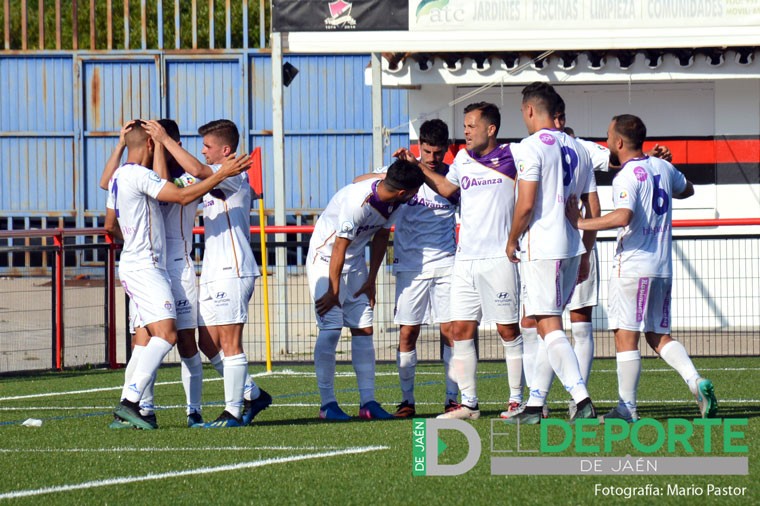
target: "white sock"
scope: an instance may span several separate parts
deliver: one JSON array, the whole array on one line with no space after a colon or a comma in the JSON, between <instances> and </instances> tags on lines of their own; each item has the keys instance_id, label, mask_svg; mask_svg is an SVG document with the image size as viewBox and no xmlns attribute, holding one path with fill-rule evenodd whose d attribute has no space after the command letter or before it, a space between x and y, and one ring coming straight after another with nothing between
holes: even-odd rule
<instances>
[{"instance_id":1,"label":"white sock","mask_svg":"<svg viewBox=\"0 0 760 506\"><path fill-rule=\"evenodd\" d=\"M153 413L155 409L154 402L154 389L156 377L156 373L154 372L146 386L144 390L141 398L139 402L140 410L141 414L145 416Z\"/></svg>"},{"instance_id":2,"label":"white sock","mask_svg":"<svg viewBox=\"0 0 760 506\"><path fill-rule=\"evenodd\" d=\"M257 399L261 395L261 391L258 385L256 384L252 375L247 375L247 377L244 389L244 399L251 401Z\"/></svg>"},{"instance_id":3,"label":"white sock","mask_svg":"<svg viewBox=\"0 0 760 506\"><path fill-rule=\"evenodd\" d=\"M504 350L508 376L508 382L510 390L509 402L522 402L523 395L522 391L523 367L523 340L521 335L512 341L506 341L502 340Z\"/></svg>"},{"instance_id":4,"label":"white sock","mask_svg":"<svg viewBox=\"0 0 760 506\"><path fill-rule=\"evenodd\" d=\"M409 352L405 352L397 351L397 365L402 396L402 400L411 404L415 404L414 391L415 372L417 361L417 354L416 349Z\"/></svg>"},{"instance_id":5,"label":"white sock","mask_svg":"<svg viewBox=\"0 0 760 506\"><path fill-rule=\"evenodd\" d=\"M443 346L443 359L446 390L446 397L445 402L446 406L450 401L457 401L459 390L454 368L451 366L451 362L453 353L453 348L445 344Z\"/></svg>"},{"instance_id":6,"label":"white sock","mask_svg":"<svg viewBox=\"0 0 760 506\"><path fill-rule=\"evenodd\" d=\"M530 395L526 406L541 407L546 404L546 400L554 378L554 371L549 360L547 347L543 339L538 338L536 349L532 378L532 382L530 385Z\"/></svg>"},{"instance_id":7,"label":"white sock","mask_svg":"<svg viewBox=\"0 0 760 506\"><path fill-rule=\"evenodd\" d=\"M535 366L536 356L538 349L540 339L538 336L536 328L521 328L523 343L523 373L525 378L525 382L529 389L532 387Z\"/></svg>"},{"instance_id":8,"label":"white sock","mask_svg":"<svg viewBox=\"0 0 760 506\"><path fill-rule=\"evenodd\" d=\"M316 378L321 400L322 406L336 401L334 386L336 363L336 349L341 333L341 329L323 329L319 331L315 344L314 357Z\"/></svg>"},{"instance_id":9,"label":"white sock","mask_svg":"<svg viewBox=\"0 0 760 506\"><path fill-rule=\"evenodd\" d=\"M573 398L576 404L590 396L589 395L582 377L580 371L577 358L574 353L569 341L563 330L556 330L547 334L544 339L546 344L549 360L557 376L562 382L564 387Z\"/></svg>"},{"instance_id":10,"label":"white sock","mask_svg":"<svg viewBox=\"0 0 760 506\"><path fill-rule=\"evenodd\" d=\"M147 385L159 367L164 357L172 350L172 345L160 337L152 337L143 351L137 364L129 385L126 399L132 402L139 402Z\"/></svg>"},{"instance_id":11,"label":"white sock","mask_svg":"<svg viewBox=\"0 0 760 506\"><path fill-rule=\"evenodd\" d=\"M456 375L462 398L462 404L466 405L471 408L478 406L477 387L476 379L477 369L477 356L474 340L467 340L463 341L455 341L453 349L452 365L456 371Z\"/></svg>"},{"instance_id":12,"label":"white sock","mask_svg":"<svg viewBox=\"0 0 760 506\"><path fill-rule=\"evenodd\" d=\"M135 345L130 358L125 369L125 382L122 390L121 399L127 398L128 388L131 383L132 377L136 368L137 363L142 353L145 349L145 346L139 345Z\"/></svg>"},{"instance_id":13,"label":"white sock","mask_svg":"<svg viewBox=\"0 0 760 506\"><path fill-rule=\"evenodd\" d=\"M680 342L673 340L663 346L660 352L661 358L670 366L675 369L687 384L692 392L695 393L697 388L697 381L701 378L684 347Z\"/></svg>"},{"instance_id":14,"label":"white sock","mask_svg":"<svg viewBox=\"0 0 760 506\"><path fill-rule=\"evenodd\" d=\"M588 322L575 322L571 324L572 335L574 343L574 350L579 364L581 375L587 386L589 380L594 354L593 327L592 323Z\"/></svg>"},{"instance_id":15,"label":"white sock","mask_svg":"<svg viewBox=\"0 0 760 506\"><path fill-rule=\"evenodd\" d=\"M203 375L202 364L200 353L196 353L195 355L189 358L181 358L181 377L186 396L187 408L187 413L196 412L201 413L202 385L202 379Z\"/></svg>"},{"instance_id":16,"label":"white sock","mask_svg":"<svg viewBox=\"0 0 760 506\"><path fill-rule=\"evenodd\" d=\"M240 418L242 410L244 386L246 381L247 375L248 362L245 353L223 358L224 366L224 381L225 403L225 410L235 417Z\"/></svg>"},{"instance_id":17,"label":"white sock","mask_svg":"<svg viewBox=\"0 0 760 506\"><path fill-rule=\"evenodd\" d=\"M352 356L352 364L357 378L357 382L360 395L360 406L364 406L368 402L375 400L375 352L373 342L373 337L371 336L352 336L351 344Z\"/></svg>"},{"instance_id":18,"label":"white sock","mask_svg":"<svg viewBox=\"0 0 760 506\"><path fill-rule=\"evenodd\" d=\"M224 372L223 359L224 357L223 352L220 351L217 355L209 359L211 364L222 377L224 376Z\"/></svg>"},{"instance_id":19,"label":"white sock","mask_svg":"<svg viewBox=\"0 0 760 506\"><path fill-rule=\"evenodd\" d=\"M624 413L631 414L635 414L637 406L637 391L641 370L641 355L639 350L616 353L617 371L619 399L619 407Z\"/></svg>"}]
</instances>

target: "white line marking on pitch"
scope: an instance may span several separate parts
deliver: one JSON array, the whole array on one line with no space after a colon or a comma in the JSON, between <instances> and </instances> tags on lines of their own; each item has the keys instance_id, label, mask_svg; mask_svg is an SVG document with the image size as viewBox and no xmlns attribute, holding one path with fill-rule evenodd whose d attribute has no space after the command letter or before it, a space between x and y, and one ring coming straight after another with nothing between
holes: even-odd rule
<instances>
[{"instance_id":1,"label":"white line marking on pitch","mask_svg":"<svg viewBox=\"0 0 760 506\"><path fill-rule=\"evenodd\" d=\"M267 466L268 465L345 455L358 454L390 449L386 446L368 446L311 454L306 454L245 462L222 466L201 468L182 471L177 471L139 476L131 476L86 482L83 483L9 492L0 494L0 500L79 490L115 485L130 484L138 482L159 480L178 477L208 474Z\"/></svg>"},{"instance_id":2,"label":"white line marking on pitch","mask_svg":"<svg viewBox=\"0 0 760 506\"><path fill-rule=\"evenodd\" d=\"M0 448L0 453L112 453L117 452L121 453L132 452L185 452L208 451L335 451L343 449L342 447L330 446L230 446L226 447L148 447L142 448L126 447L104 448L76 448L62 449L56 448L30 449L18 448L14 449L8 448Z\"/></svg>"}]
</instances>

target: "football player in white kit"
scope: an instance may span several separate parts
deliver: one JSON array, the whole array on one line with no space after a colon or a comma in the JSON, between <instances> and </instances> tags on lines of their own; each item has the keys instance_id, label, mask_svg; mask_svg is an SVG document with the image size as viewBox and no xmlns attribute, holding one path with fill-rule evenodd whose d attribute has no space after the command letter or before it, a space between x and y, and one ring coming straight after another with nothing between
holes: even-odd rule
<instances>
[{"instance_id":1,"label":"football player in white kit","mask_svg":"<svg viewBox=\"0 0 760 506\"><path fill-rule=\"evenodd\" d=\"M335 355L342 328L349 327L352 335L351 344L352 364L356 374L360 398L359 417L363 419L387 419L393 417L375 401L375 354L373 342L373 313L376 277L386 252L390 231L396 212L402 204L415 196L425 179L416 165L399 159L390 166L384 179L369 179L346 186L335 194L317 221L311 238L306 262L310 291L315 304L315 315L319 331L314 350L315 369L321 401L319 417L326 420L343 421L351 418L339 407L335 396L334 383L336 360ZM372 239L369 272L365 260L365 247Z\"/></svg>"},{"instance_id":2,"label":"football player in white kit","mask_svg":"<svg viewBox=\"0 0 760 506\"><path fill-rule=\"evenodd\" d=\"M550 85L543 83L534 83L523 89L522 115L530 135L513 149L518 169L518 194L506 254L513 263L520 263L523 286L523 301L526 315L535 317L539 334L547 347L547 359L578 407L573 419L597 417L581 374L577 358L563 329L562 314L577 283L582 254L586 252L584 245L593 246L593 240L585 233L583 239L564 217L564 207L567 200L574 195L581 198L587 207L590 189L595 185L589 154L574 139L555 128L553 114L559 97ZM535 371L528 401L522 412L507 420L512 423L539 423L552 379L552 375L537 375ZM541 360L542 354L538 352L536 360Z\"/></svg>"},{"instance_id":3,"label":"football player in white kit","mask_svg":"<svg viewBox=\"0 0 760 506\"><path fill-rule=\"evenodd\" d=\"M133 123L125 138L128 150L127 163L118 168L109 182L109 191L112 195L114 207L106 212L106 228L112 229L114 222L118 222L124 244L119 265L119 276L125 290L135 302L139 319L152 336L136 364L126 395L113 414L139 428L148 429L156 428L140 416L138 403L148 383L154 375L164 357L177 341L175 305L165 261L165 232L158 201L188 205L228 177L233 177L246 170L250 163L250 157L228 158L221 169L205 182L181 189L161 178L147 167L152 164L154 143L143 127L144 122L138 120Z\"/></svg>"},{"instance_id":4,"label":"football player in white kit","mask_svg":"<svg viewBox=\"0 0 760 506\"><path fill-rule=\"evenodd\" d=\"M567 202L568 219L581 230L595 230L618 229L617 246L609 283L608 327L615 333L619 402L604 418L617 418L632 422L638 419L636 397L641 368L639 345L640 332L644 332L648 345L679 373L696 399L702 417L715 417L717 404L712 383L699 375L682 344L672 339L670 333L672 273L672 198L683 199L695 194L693 185L669 162L645 155L642 151L647 129L639 117L625 114L613 117L608 129L608 144L612 161L623 165L613 182L613 198L615 210L602 217L589 219L581 218L576 201Z\"/></svg>"},{"instance_id":5,"label":"football player in white kit","mask_svg":"<svg viewBox=\"0 0 760 506\"><path fill-rule=\"evenodd\" d=\"M500 112L494 104L482 102L468 105L464 110L464 129L466 149L459 151L446 176L440 175L421 163L427 184L441 195L448 198L460 190L460 206L461 218L459 238L452 275L451 301L458 301L450 307L454 343L452 364L461 394L461 404L438 418L477 419L480 415L477 393L477 357L474 339L479 323L495 323L504 347L510 392L508 409L518 409L522 400L522 338L519 331L519 276L516 266L512 265L504 254L513 213L516 170L509 144L498 145L496 139L500 125Z\"/></svg>"},{"instance_id":6,"label":"football player in white kit","mask_svg":"<svg viewBox=\"0 0 760 506\"><path fill-rule=\"evenodd\" d=\"M176 324L178 332L177 348L181 358L181 375L187 402L188 427L202 422L201 414L202 368L194 334L197 327L197 295L195 269L189 256L192 246L192 230L199 200L185 206L163 202L159 203L163 218L167 242L167 270L171 279L177 316ZM185 174L171 156L166 154L161 144L154 144L153 170L163 179L172 181L181 188L193 182L192 176ZM150 337L140 321L134 306L134 301L130 300L129 309L130 333L134 335L132 355L125 371L125 385L129 385L134 368ZM119 141L107 163L101 178L101 187L107 190L109 180L118 166L125 146L124 136L131 128L131 120L122 128ZM143 417L157 426L153 404L153 389L154 377L147 386L140 401L140 412ZM180 142L179 128L173 120L163 119L157 121L175 141ZM131 428L131 424L117 419L111 424L111 428ZM112 196L110 192L107 207L113 209Z\"/></svg>"},{"instance_id":7,"label":"football player in white kit","mask_svg":"<svg viewBox=\"0 0 760 506\"><path fill-rule=\"evenodd\" d=\"M445 199L424 183L417 195L399 209L395 221L393 270L396 277L394 323L400 326L397 362L402 400L393 416L400 418L408 418L416 415L414 391L415 373L417 361L416 343L420 334L421 324L433 322L439 324L443 353L445 388L444 411L458 407L458 387L450 372L450 365L453 343L449 308L450 300L451 272L456 250L456 221L455 214L459 201L458 193ZM447 125L439 118L422 122L419 129L420 160L437 173L445 176L449 166L443 162L449 146L449 133ZM373 174L357 177L354 182L386 172L388 167L382 167ZM406 153L402 148L397 154Z\"/></svg>"},{"instance_id":8,"label":"football player in white kit","mask_svg":"<svg viewBox=\"0 0 760 506\"><path fill-rule=\"evenodd\" d=\"M253 293L255 279L260 273L250 246L250 213L252 196L247 174L241 174L237 177L228 179L203 196L203 213L205 232L205 248L199 290L199 347L224 377L225 409L217 419L201 425L206 428L237 427L250 424L256 415L271 404L272 398L267 392L259 388L248 373L248 361L242 345L242 333L248 318L248 305ZM219 170L221 161L236 150L239 142L239 133L235 124L227 119L213 121L200 127L198 131L203 137L203 153L207 164L202 163L167 136L158 134L157 142L161 142L189 175L204 180Z\"/></svg>"}]
</instances>

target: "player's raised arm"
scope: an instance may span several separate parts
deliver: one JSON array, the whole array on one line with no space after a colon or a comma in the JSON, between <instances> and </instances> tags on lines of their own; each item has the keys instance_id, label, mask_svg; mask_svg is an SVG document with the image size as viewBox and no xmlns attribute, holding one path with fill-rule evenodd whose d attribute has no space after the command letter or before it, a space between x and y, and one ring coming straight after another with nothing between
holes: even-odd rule
<instances>
[{"instance_id":1,"label":"player's raised arm","mask_svg":"<svg viewBox=\"0 0 760 506\"><path fill-rule=\"evenodd\" d=\"M406 161L417 164L424 174L426 184L437 193L445 198L452 197L460 188L450 181L444 176L437 173L426 164L417 159L408 148L399 148L393 155L393 156Z\"/></svg>"},{"instance_id":2,"label":"player's raised arm","mask_svg":"<svg viewBox=\"0 0 760 506\"><path fill-rule=\"evenodd\" d=\"M144 128L157 144L162 144L166 149L186 172L197 178L207 179L214 173L208 165L204 164L186 150L167 134L165 129L155 120L150 120L145 123Z\"/></svg>"},{"instance_id":3,"label":"player's raised arm","mask_svg":"<svg viewBox=\"0 0 760 506\"><path fill-rule=\"evenodd\" d=\"M99 184L100 188L104 190L108 190L108 184L110 179L115 171L119 166L123 153L127 145L125 137L127 133L131 130L135 120L129 120L121 129L118 143L107 161L100 179Z\"/></svg>"},{"instance_id":4,"label":"player's raised arm","mask_svg":"<svg viewBox=\"0 0 760 506\"><path fill-rule=\"evenodd\" d=\"M157 200L167 202L171 202L186 205L199 198L219 184L226 178L235 176L243 172L249 168L251 162L249 154L244 154L237 157L233 154L226 159L218 171L213 173L208 177L197 183L183 188L178 188L172 184L165 184L157 196Z\"/></svg>"}]
</instances>

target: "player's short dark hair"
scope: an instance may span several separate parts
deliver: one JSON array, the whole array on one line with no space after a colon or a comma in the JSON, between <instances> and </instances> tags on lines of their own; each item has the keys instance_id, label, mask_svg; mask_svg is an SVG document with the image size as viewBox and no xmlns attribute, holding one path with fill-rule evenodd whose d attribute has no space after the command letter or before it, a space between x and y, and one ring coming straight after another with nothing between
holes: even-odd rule
<instances>
[{"instance_id":1,"label":"player's short dark hair","mask_svg":"<svg viewBox=\"0 0 760 506\"><path fill-rule=\"evenodd\" d=\"M391 189L398 190L415 190L421 186L425 181L424 174L417 164L402 159L398 159L389 166L384 180L384 184Z\"/></svg>"},{"instance_id":2,"label":"player's short dark hair","mask_svg":"<svg viewBox=\"0 0 760 506\"><path fill-rule=\"evenodd\" d=\"M236 151L239 143L239 132L237 126L232 121L225 119L221 119L212 121L203 125L198 129L198 133L203 136L210 135L216 136L225 144L230 146L232 151Z\"/></svg>"},{"instance_id":3,"label":"player's short dark hair","mask_svg":"<svg viewBox=\"0 0 760 506\"><path fill-rule=\"evenodd\" d=\"M170 119L161 119L157 121L164 129L169 137L178 143L180 140L180 133L178 125L174 120Z\"/></svg>"},{"instance_id":4,"label":"player's short dark hair","mask_svg":"<svg viewBox=\"0 0 760 506\"><path fill-rule=\"evenodd\" d=\"M139 119L134 119L130 129L125 135L125 139L128 149L136 148L145 143L146 139L149 137L144 128L145 122Z\"/></svg>"},{"instance_id":5,"label":"player's short dark hair","mask_svg":"<svg viewBox=\"0 0 760 506\"><path fill-rule=\"evenodd\" d=\"M575 133L573 128L569 127L565 126L567 127L564 127L564 133L573 137L575 137Z\"/></svg>"},{"instance_id":6,"label":"player's short dark hair","mask_svg":"<svg viewBox=\"0 0 760 506\"><path fill-rule=\"evenodd\" d=\"M614 131L623 137L631 149L642 149L645 140L647 135L647 130L642 120L637 116L629 114L623 114L612 117Z\"/></svg>"},{"instance_id":7,"label":"player's short dark hair","mask_svg":"<svg viewBox=\"0 0 760 506\"><path fill-rule=\"evenodd\" d=\"M564 102L551 84L543 82L533 82L522 89L523 103L532 102L535 108L544 113L549 115L553 118L559 112L560 104L564 112Z\"/></svg>"},{"instance_id":8,"label":"player's short dark hair","mask_svg":"<svg viewBox=\"0 0 760 506\"><path fill-rule=\"evenodd\" d=\"M467 114L473 111L480 111L482 117L491 124L493 124L496 128L496 133L498 133L500 126L500 121L501 117L499 109L495 104L484 102L480 102L467 105L464 110L464 113Z\"/></svg>"},{"instance_id":9,"label":"player's short dark hair","mask_svg":"<svg viewBox=\"0 0 760 506\"><path fill-rule=\"evenodd\" d=\"M419 140L420 144L424 143L431 146L447 148L449 144L449 132L448 127L445 122L439 119L432 119L426 121L421 124L419 134Z\"/></svg>"}]
</instances>

